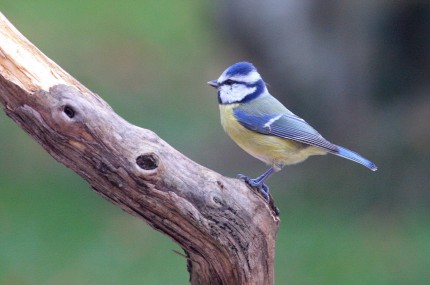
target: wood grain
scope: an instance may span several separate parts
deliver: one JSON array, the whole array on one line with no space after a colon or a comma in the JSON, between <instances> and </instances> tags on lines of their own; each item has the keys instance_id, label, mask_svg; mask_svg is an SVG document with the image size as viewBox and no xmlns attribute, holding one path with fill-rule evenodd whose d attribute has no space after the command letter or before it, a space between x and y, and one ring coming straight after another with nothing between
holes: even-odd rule
<instances>
[{"instance_id":1,"label":"wood grain","mask_svg":"<svg viewBox=\"0 0 430 285\"><path fill-rule=\"evenodd\" d=\"M84 178L95 192L129 213L144 220L155 229L169 236L183 248L187 257L191 284L273 284L275 242L279 219L275 211L256 193L239 180L225 177L192 161L177 151L151 131L131 124L116 114L107 103L80 83L43 54L12 26L12 24L0 13L0 100L7 115L21 127L58 161L62 163Z\"/></svg>"}]
</instances>

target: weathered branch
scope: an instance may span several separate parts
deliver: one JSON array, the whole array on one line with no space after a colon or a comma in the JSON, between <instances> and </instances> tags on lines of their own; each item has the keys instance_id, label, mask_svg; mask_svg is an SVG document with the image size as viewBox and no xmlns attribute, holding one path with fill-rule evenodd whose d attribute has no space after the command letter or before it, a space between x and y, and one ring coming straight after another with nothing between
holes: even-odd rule
<instances>
[{"instance_id":1,"label":"weathered branch","mask_svg":"<svg viewBox=\"0 0 430 285\"><path fill-rule=\"evenodd\" d=\"M43 54L13 27L0 12L0 99L6 113L38 142L56 159L83 177L97 193L129 213L143 219L155 229L167 235L177 242L187 253L191 284L273 284L273 275L275 240L279 221L277 216L261 197L238 180L224 177L192 161L174 149L151 131L134 126L117 115L105 101L82 85Z\"/></svg>"}]
</instances>

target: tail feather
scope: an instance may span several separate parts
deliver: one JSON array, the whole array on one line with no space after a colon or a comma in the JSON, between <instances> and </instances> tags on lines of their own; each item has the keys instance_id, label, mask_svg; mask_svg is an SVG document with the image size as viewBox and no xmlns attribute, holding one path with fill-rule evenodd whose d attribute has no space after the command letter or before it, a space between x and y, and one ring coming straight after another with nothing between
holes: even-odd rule
<instances>
[{"instance_id":1,"label":"tail feather","mask_svg":"<svg viewBox=\"0 0 430 285\"><path fill-rule=\"evenodd\" d=\"M342 157L353 161L357 163L361 164L366 167L373 171L377 171L377 166L372 162L357 153L345 148L338 146L338 152L334 152L332 153Z\"/></svg>"}]
</instances>

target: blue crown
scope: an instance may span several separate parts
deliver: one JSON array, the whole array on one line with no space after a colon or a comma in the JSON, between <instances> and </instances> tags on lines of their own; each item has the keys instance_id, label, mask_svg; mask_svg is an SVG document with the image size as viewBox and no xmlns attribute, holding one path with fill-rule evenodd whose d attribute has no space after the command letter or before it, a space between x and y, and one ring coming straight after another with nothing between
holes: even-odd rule
<instances>
[{"instance_id":1,"label":"blue crown","mask_svg":"<svg viewBox=\"0 0 430 285\"><path fill-rule=\"evenodd\" d=\"M248 62L238 62L240 63L236 63L229 67L226 73L227 76L240 75L246 75L253 71L257 70L256 69L253 64L252 64Z\"/></svg>"}]
</instances>

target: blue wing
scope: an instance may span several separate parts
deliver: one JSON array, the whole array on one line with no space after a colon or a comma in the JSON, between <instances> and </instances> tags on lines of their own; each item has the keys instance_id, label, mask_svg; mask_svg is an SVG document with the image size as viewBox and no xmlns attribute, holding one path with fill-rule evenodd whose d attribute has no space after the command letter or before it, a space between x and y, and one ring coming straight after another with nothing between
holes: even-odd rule
<instances>
[{"instance_id":1,"label":"blue wing","mask_svg":"<svg viewBox=\"0 0 430 285\"><path fill-rule=\"evenodd\" d=\"M375 164L356 153L347 149L331 143L324 138L313 128L305 121L299 117L293 114L272 114L257 116L251 115L237 108L233 111L235 117L241 125L248 129L262 134L275 136L296 141L312 146L318 147L336 155L346 158L361 164L367 167L373 171L377 169Z\"/></svg>"},{"instance_id":2,"label":"blue wing","mask_svg":"<svg viewBox=\"0 0 430 285\"><path fill-rule=\"evenodd\" d=\"M250 115L238 109L234 109L234 114L239 123L248 129L255 131L262 134L277 136L310 145L319 147L330 152L338 152L338 147L325 139L313 128L301 118L292 114L274 114L258 116Z\"/></svg>"}]
</instances>

